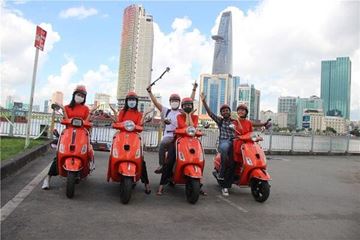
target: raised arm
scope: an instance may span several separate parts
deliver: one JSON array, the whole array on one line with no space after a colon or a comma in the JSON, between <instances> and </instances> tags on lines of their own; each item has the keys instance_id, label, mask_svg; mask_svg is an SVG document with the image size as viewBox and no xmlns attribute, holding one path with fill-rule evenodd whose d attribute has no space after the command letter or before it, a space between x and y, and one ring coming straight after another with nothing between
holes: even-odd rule
<instances>
[{"instance_id":1,"label":"raised arm","mask_svg":"<svg viewBox=\"0 0 360 240\"><path fill-rule=\"evenodd\" d=\"M206 102L206 97L203 92L202 94L201 92L200 97L200 98L203 104L205 109L210 117L210 115L212 115L211 109L209 107Z\"/></svg>"},{"instance_id":2,"label":"raised arm","mask_svg":"<svg viewBox=\"0 0 360 240\"><path fill-rule=\"evenodd\" d=\"M196 79L195 82L193 84L192 92L190 97L194 100L195 98L196 90L198 86L197 81L196 83Z\"/></svg>"},{"instance_id":3,"label":"raised arm","mask_svg":"<svg viewBox=\"0 0 360 240\"><path fill-rule=\"evenodd\" d=\"M153 94L151 90L151 86L150 84L147 88L147 90L152 101L157 109L161 112L162 112L162 110L163 106L158 102L156 98Z\"/></svg>"}]
</instances>

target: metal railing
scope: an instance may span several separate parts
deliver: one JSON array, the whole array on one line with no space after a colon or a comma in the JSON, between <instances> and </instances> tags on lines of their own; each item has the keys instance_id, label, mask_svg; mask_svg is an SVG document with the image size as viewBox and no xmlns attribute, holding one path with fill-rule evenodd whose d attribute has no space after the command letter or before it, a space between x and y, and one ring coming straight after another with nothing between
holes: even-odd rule
<instances>
[{"instance_id":1,"label":"metal railing","mask_svg":"<svg viewBox=\"0 0 360 240\"><path fill-rule=\"evenodd\" d=\"M264 141L260 142L264 150L276 152L285 152L334 153L360 153L360 138L357 137L345 136L305 134L292 133L286 134L267 132L264 136ZM0 135L5 136L20 136L22 137L26 135L26 122L20 122L25 120L26 113L22 112L13 116L10 111L1 109ZM41 113L34 113L30 128L30 137L35 138L40 136L45 137L51 137L50 127L51 125L51 114ZM91 141L111 144L113 135L117 131L111 127L111 121L106 121L99 124L99 121L94 121L94 125L91 131ZM159 127L147 126L141 134L143 143L147 147L157 147L161 137L161 133ZM205 149L215 149L218 137L218 129L202 129L204 135L202 138L202 144ZM60 132L65 128L60 122L62 115L55 115L55 120L54 127Z\"/></svg>"}]
</instances>

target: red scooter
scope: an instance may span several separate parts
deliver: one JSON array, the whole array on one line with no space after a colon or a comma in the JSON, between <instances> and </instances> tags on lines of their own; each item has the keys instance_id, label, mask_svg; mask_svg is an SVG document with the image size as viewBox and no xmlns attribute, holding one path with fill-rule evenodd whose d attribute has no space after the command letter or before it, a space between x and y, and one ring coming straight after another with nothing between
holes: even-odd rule
<instances>
[{"instance_id":1,"label":"red scooter","mask_svg":"<svg viewBox=\"0 0 360 240\"><path fill-rule=\"evenodd\" d=\"M59 175L67 178L66 189L66 194L68 198L72 198L74 196L75 188L75 184L79 183L80 179L84 178L88 176L90 172L90 162L94 162L94 153L92 147L90 143L90 135L88 130L92 125L90 122L81 120L80 118L72 118L70 119L63 119L60 123L66 126L59 137L57 149L57 163L58 171Z\"/></svg>"},{"instance_id":2,"label":"red scooter","mask_svg":"<svg viewBox=\"0 0 360 240\"><path fill-rule=\"evenodd\" d=\"M251 132L240 136L234 140L234 146L238 145L235 141L242 141L244 142L239 149L233 149L238 153L240 152L243 160L239 159L235 159L236 164L233 184L240 186L250 186L252 194L255 200L259 202L263 202L267 200L269 196L270 192L270 187L269 182L271 179L270 175L266 172L266 157L262 148L257 142L263 139ZM215 171L213 173L214 177L219 181L217 178L220 168L221 158L219 152L214 159L214 167Z\"/></svg>"},{"instance_id":3,"label":"red scooter","mask_svg":"<svg viewBox=\"0 0 360 240\"><path fill-rule=\"evenodd\" d=\"M107 181L111 180L115 182L120 182L120 198L122 203L127 204L131 198L132 188L135 184L140 179L142 170L143 152L141 141L140 133L143 129L143 127L135 124L133 121L128 120L120 123L113 123L112 127L119 130L114 136L110 153L108 168Z\"/></svg>"},{"instance_id":4,"label":"red scooter","mask_svg":"<svg viewBox=\"0 0 360 240\"><path fill-rule=\"evenodd\" d=\"M176 160L174 164L172 175L170 180L172 184L185 184L185 190L187 201L193 204L197 202L199 197L200 191L200 181L203 175L204 163L204 154L200 139L203 134L195 128L190 126L186 128L176 130L175 133L177 137L175 144L176 148Z\"/></svg>"}]
</instances>

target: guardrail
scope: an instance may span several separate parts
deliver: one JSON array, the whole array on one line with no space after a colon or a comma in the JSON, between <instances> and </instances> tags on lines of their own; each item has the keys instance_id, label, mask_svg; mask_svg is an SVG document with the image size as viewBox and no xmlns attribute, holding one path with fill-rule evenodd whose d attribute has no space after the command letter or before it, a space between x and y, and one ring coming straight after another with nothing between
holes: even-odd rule
<instances>
[{"instance_id":1,"label":"guardrail","mask_svg":"<svg viewBox=\"0 0 360 240\"><path fill-rule=\"evenodd\" d=\"M360 138L348 136L340 136L330 135L330 136L310 134L301 134L295 133L283 134L268 132L264 135L264 140L261 144L265 151L273 152L285 152L334 153L360 153ZM1 110L0 135L13 136L26 136L26 123L22 122L10 121L15 118L11 116L9 111ZM35 138L40 136L45 137L51 137L50 129L51 123L51 114L41 113L34 113L34 119L32 119L30 129L30 137ZM111 121L94 121L94 125L91 131L91 141L94 142L111 144L113 135L117 131L111 128ZM145 147L157 147L162 134L159 127L150 126L146 126L141 134ZM218 136L218 129L201 129L205 135L201 138L204 149L216 149ZM61 116L55 115L54 127L60 132L65 128L60 124Z\"/></svg>"}]
</instances>

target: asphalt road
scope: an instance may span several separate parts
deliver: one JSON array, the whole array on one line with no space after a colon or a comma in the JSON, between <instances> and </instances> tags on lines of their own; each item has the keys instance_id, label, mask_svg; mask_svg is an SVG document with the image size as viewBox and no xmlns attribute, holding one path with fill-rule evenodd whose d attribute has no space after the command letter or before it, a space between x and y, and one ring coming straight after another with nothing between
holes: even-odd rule
<instances>
[{"instance_id":1,"label":"asphalt road","mask_svg":"<svg viewBox=\"0 0 360 240\"><path fill-rule=\"evenodd\" d=\"M69 200L65 195L65 179L58 177L52 179L52 189L47 191L41 189L41 184L36 185L31 192L1 224L1 239L35 239L147 239L262 239L359 239L360 233L360 158L356 156L272 156L268 163L269 172L272 177L270 198L264 203L258 203L252 197L249 188L239 188L235 186L230 190L230 196L225 198L220 195L220 190L211 174L213 155L207 155L204 188L209 196L201 196L197 204L192 205L185 200L184 186L167 187L164 196L155 195L160 176L153 173L157 166L157 153L145 153L152 190L151 195L145 195L143 185L138 183L128 205L121 204L119 196L119 184L106 182L108 152L96 152L96 170L89 178L76 186L75 197ZM19 192L50 163L53 153L49 153L31 163L14 175L2 180L1 193L1 208Z\"/></svg>"}]
</instances>

